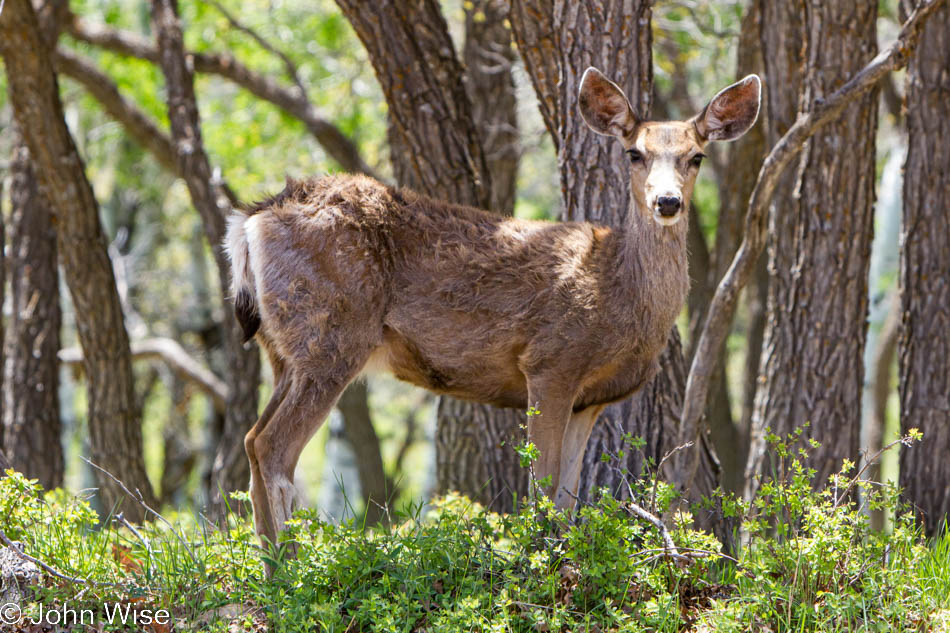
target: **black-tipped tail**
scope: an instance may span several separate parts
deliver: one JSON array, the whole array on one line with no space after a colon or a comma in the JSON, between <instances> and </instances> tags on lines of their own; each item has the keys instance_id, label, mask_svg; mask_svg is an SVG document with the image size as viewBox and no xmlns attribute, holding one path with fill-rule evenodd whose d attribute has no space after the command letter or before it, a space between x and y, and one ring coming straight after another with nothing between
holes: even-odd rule
<instances>
[{"instance_id":1,"label":"black-tipped tail","mask_svg":"<svg viewBox=\"0 0 950 633\"><path fill-rule=\"evenodd\" d=\"M242 327L244 344L254 337L260 326L261 322L260 315L256 303L252 294L248 288L240 288L237 292L235 299L235 313L238 321Z\"/></svg>"}]
</instances>

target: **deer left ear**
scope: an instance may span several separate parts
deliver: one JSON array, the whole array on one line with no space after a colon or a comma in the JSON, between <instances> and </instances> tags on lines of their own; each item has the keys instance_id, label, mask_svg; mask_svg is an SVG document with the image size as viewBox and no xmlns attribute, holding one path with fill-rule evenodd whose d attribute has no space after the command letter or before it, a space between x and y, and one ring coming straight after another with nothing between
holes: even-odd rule
<instances>
[{"instance_id":1,"label":"deer left ear","mask_svg":"<svg viewBox=\"0 0 950 633\"><path fill-rule=\"evenodd\" d=\"M761 96L761 79L756 75L749 75L740 81L720 91L692 121L699 136L706 141L732 141L746 133L756 122L760 108Z\"/></svg>"}]
</instances>

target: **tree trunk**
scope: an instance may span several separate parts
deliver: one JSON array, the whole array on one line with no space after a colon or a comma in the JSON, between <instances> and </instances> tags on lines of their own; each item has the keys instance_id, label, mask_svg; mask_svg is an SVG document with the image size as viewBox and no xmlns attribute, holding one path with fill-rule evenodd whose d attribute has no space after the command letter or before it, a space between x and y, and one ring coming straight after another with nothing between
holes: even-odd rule
<instances>
[{"instance_id":1,"label":"tree trunk","mask_svg":"<svg viewBox=\"0 0 950 633\"><path fill-rule=\"evenodd\" d=\"M58 383L61 312L60 314L56 237L52 211L46 195L40 190L32 167L29 149L22 142L14 151L11 188L11 226L9 264L13 272L11 280L11 316L4 346L3 416L4 438L14 469L39 480L46 490L62 486L64 465L61 437Z\"/></svg>"},{"instance_id":2,"label":"tree trunk","mask_svg":"<svg viewBox=\"0 0 950 633\"><path fill-rule=\"evenodd\" d=\"M741 138L728 145L726 164L730 167L720 171L720 205L714 245L711 253L706 282L709 291L699 323L704 322L706 310L719 281L725 274L742 240L744 215L766 151L764 123L759 123ZM734 492L742 492L747 454L748 431L743 422L733 420L724 366L729 358L723 349L722 361L713 382L708 403L710 433L721 465L723 489ZM740 79L752 73L764 74L764 66L760 47L761 13L757 2L751 2L743 18L737 50L736 79ZM756 361L749 369L756 376L761 339L751 334L757 327L764 326L764 316L750 311L750 334L747 338L747 354ZM695 345L699 329L693 328L690 345Z\"/></svg>"},{"instance_id":3,"label":"tree trunk","mask_svg":"<svg viewBox=\"0 0 950 633\"><path fill-rule=\"evenodd\" d=\"M763 348L764 381L756 397L755 426L759 433L768 428L781 437L803 428L801 443L816 439L822 447L812 450L806 463L816 471L815 484L822 484L840 468L843 458L857 459L867 310L867 279L873 222L875 137L877 118L877 89L869 94L856 102L837 120L827 125L808 142L800 159L796 198L773 208L768 327ZM826 3L821 0L805 0L804 29L807 45L804 63L802 104L805 112L838 87L875 56L877 4L859 0ZM784 79L772 77L772 89ZM786 41L793 41L786 30Z\"/></svg>"},{"instance_id":4,"label":"tree trunk","mask_svg":"<svg viewBox=\"0 0 950 633\"><path fill-rule=\"evenodd\" d=\"M397 3L365 3L354 0L337 0L368 52L389 107L389 137L395 174L399 183L444 200L486 208L492 204L491 178L472 108L463 83L463 72L437 1L427 0ZM526 492L526 475L518 466L513 446L522 434L519 428L525 418L522 412L500 409L443 397L439 403L436 435L437 491L457 490L500 511L511 509L512 492Z\"/></svg>"},{"instance_id":5,"label":"tree trunk","mask_svg":"<svg viewBox=\"0 0 950 633\"><path fill-rule=\"evenodd\" d=\"M491 199L490 179L483 151L462 80L462 67L457 57L438 3L433 0L369 3L352 0L336 0L366 48L387 101L392 126L404 148L399 157L409 164L401 165L419 180L412 185L424 193L454 202L487 208Z\"/></svg>"},{"instance_id":6,"label":"tree trunk","mask_svg":"<svg viewBox=\"0 0 950 633\"><path fill-rule=\"evenodd\" d=\"M224 305L224 343L227 366L228 399L224 425L213 462L209 497L218 511L222 510L221 495L246 487L249 476L249 469L243 446L244 436L257 419L257 400L260 372L260 357L256 346L246 350L242 343L243 336L227 297L230 285L230 266L223 250L226 216L230 208L228 192L214 182L209 160L202 143L198 111L194 93L193 74L186 62L176 0L154 0L152 7L153 26L157 35L159 60L166 82L167 99L172 138L175 145L179 171L186 183L193 203L199 213L218 268L218 274Z\"/></svg>"},{"instance_id":7,"label":"tree trunk","mask_svg":"<svg viewBox=\"0 0 950 633\"><path fill-rule=\"evenodd\" d=\"M768 254L761 257L757 265L752 287L747 290L750 324L747 341L748 353L745 370L742 428L747 429L747 453L744 477L744 496L750 499L758 486L758 478L766 451L765 430L755 416L755 398L765 381L763 356L768 319L771 311L770 283L775 270L789 268L787 253L779 248L778 234L789 235L796 220L791 212L797 173L789 168L780 179L769 208ZM804 28L798 0L754 0L759 18L759 47L761 51L765 87L761 112L765 148L772 148L793 124L798 113L802 87Z\"/></svg>"},{"instance_id":8,"label":"tree trunk","mask_svg":"<svg viewBox=\"0 0 950 633\"><path fill-rule=\"evenodd\" d=\"M472 106L472 117L478 130L491 179L491 196L490 209L508 215L513 215L520 155L516 93L511 70L516 59L508 25L508 0L475 0L465 3L465 37L463 51L465 70L464 80Z\"/></svg>"},{"instance_id":9,"label":"tree trunk","mask_svg":"<svg viewBox=\"0 0 950 633\"><path fill-rule=\"evenodd\" d=\"M88 422L93 460L121 480L133 491L138 490L146 502L154 502L153 492L145 471L142 455L142 442L135 397L129 343L105 238L98 216L98 206L74 143L65 123L56 80L46 46L41 37L35 14L29 0L7 0L0 26L0 51L4 58L15 118L32 156L42 188L46 191L56 215L57 244L76 313L78 334L84 353L84 367L88 384ZM101 473L97 473L104 504L109 508L122 502L124 495L119 486ZM121 506L129 519L139 520L145 516L139 504L127 502Z\"/></svg>"},{"instance_id":10,"label":"tree trunk","mask_svg":"<svg viewBox=\"0 0 950 633\"><path fill-rule=\"evenodd\" d=\"M900 341L900 395L902 432L918 427L924 436L923 442L902 452L900 478L905 498L922 512L922 522L929 534L935 534L950 511L950 466L946 458L950 443L950 304L947 273L950 268L950 233L947 220L947 202L950 198L950 77L947 70L947 60L950 55L950 7L944 5L932 15L908 67L907 93L908 152L905 166L904 197L900 283L902 330Z\"/></svg>"}]
</instances>

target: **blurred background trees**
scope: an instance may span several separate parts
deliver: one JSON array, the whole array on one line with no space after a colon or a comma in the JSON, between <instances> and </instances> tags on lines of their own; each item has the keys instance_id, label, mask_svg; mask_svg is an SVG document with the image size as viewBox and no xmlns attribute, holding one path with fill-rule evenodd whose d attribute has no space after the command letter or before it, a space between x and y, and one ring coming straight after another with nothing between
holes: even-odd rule
<instances>
[{"instance_id":1,"label":"blurred background trees","mask_svg":"<svg viewBox=\"0 0 950 633\"><path fill-rule=\"evenodd\" d=\"M626 180L620 146L590 134L576 114L576 84L587 65L596 65L624 88L642 117L688 118L720 88L753 71L765 79L762 121L739 143L709 149L690 214L691 294L653 383L629 401L609 407L590 442L581 496L602 485L624 496L617 469L653 469L677 446L687 369L712 296L742 239L746 206L764 156L798 117L842 85L892 39L916 2L847 0L837 3L748 0L599 0L585 3L529 0L408 0L390 3L172 0L7 0L0 18L0 158L5 276L1 451L14 467L48 486L99 487L107 510L126 496L113 480L79 458L85 455L152 503L221 509L229 491L246 487L247 468L241 439L271 391L270 370L254 345L241 346L227 295L227 270L219 243L229 207L280 190L285 176L302 178L340 170L364 173L440 197L523 217L620 223L626 208ZM908 72L893 75L808 142L778 186L769 211L769 244L715 364L692 482L677 481L694 501L718 487L747 494L772 462L763 437L802 428L823 446L812 456L818 479L909 427L921 427L925 442L903 452L898 476L932 532L950 507L942 456L948 448L950 235L947 231L948 158L947 7L931 18ZM376 375L350 388L305 454L297 479L301 501L375 522L401 503L457 489L498 509L510 509L527 482L513 449L522 436L523 414L434 397ZM875 475L897 478L898 461L889 457ZM639 450L623 446L626 433L644 439ZM905 184L894 176L908 150ZM895 230L902 215L899 275ZM124 502L121 509L135 518L138 506Z\"/></svg>"}]
</instances>

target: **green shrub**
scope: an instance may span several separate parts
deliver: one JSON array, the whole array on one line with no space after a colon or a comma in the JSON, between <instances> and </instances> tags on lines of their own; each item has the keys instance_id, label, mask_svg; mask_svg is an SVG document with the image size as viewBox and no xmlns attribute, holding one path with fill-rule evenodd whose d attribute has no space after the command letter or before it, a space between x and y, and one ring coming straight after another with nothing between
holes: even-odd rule
<instances>
[{"instance_id":1,"label":"green shrub","mask_svg":"<svg viewBox=\"0 0 950 633\"><path fill-rule=\"evenodd\" d=\"M517 512L503 517L453 494L394 518L390 527L368 530L357 524L329 525L310 509L297 512L286 535L296 546L297 558L287 557L288 545L261 551L244 512L230 514L224 526L212 526L187 514L133 528L113 520L101 524L86 502L58 491L44 495L35 484L15 474L0 480L0 530L60 573L85 579L79 584L48 575L35 601L81 603L93 608L110 599L171 609L178 630L363 631L426 632L499 631L939 631L950 617L950 537L925 542L908 513L898 515L891 534L873 533L860 503L896 508L898 490L888 486L867 486L849 463L822 488L814 491L802 452L791 450L794 439L772 442L778 465L749 506L720 494L713 502L740 521L742 545L733 559L712 535L693 529L690 514L671 511L672 488L651 481L631 482L630 491L643 507L663 516L678 552L671 556L657 527L629 504L601 492L596 503L581 507L572 516L556 510L546 498L525 501ZM272 578L262 573L265 560L275 568ZM242 511L247 495L235 495L235 501Z\"/></svg>"}]
</instances>

